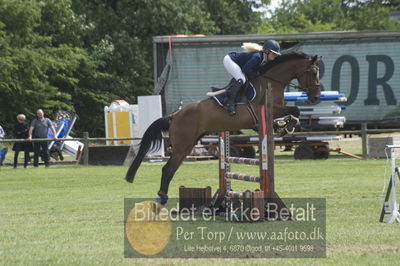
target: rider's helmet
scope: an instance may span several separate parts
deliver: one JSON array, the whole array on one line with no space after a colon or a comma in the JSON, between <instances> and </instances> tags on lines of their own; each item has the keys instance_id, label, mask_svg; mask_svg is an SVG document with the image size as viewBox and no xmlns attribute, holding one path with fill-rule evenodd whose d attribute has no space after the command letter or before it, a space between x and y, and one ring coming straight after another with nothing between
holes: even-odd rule
<instances>
[{"instance_id":1,"label":"rider's helmet","mask_svg":"<svg viewBox=\"0 0 400 266\"><path fill-rule=\"evenodd\" d=\"M280 45L274 40L269 40L264 43L263 48L264 51L268 51L268 50L278 55L281 55L280 50Z\"/></svg>"}]
</instances>

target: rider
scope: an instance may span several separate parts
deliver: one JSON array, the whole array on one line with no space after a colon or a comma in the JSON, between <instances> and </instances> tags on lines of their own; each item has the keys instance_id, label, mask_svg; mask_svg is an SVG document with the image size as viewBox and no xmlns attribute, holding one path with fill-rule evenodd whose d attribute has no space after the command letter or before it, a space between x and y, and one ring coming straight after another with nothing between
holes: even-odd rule
<instances>
[{"instance_id":1,"label":"rider","mask_svg":"<svg viewBox=\"0 0 400 266\"><path fill-rule=\"evenodd\" d=\"M224 108L226 108L232 116L236 114L235 105L235 99L238 93L246 81L246 76L249 78L254 78L259 76L258 68L263 62L274 60L280 53L280 45L274 40L267 40L262 47L260 45L253 43L244 43L242 47L246 51L242 52L229 52L224 58L223 63L226 70L233 78L228 89L227 90Z\"/></svg>"}]
</instances>

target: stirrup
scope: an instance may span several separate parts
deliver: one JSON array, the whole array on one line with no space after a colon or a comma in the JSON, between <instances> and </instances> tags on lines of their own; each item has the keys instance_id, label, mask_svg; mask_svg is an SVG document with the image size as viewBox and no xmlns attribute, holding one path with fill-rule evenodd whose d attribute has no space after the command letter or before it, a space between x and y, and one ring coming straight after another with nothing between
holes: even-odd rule
<instances>
[{"instance_id":1,"label":"stirrup","mask_svg":"<svg viewBox=\"0 0 400 266\"><path fill-rule=\"evenodd\" d=\"M236 107L235 109L235 104L228 104L223 106L229 113L229 115L233 116L237 114Z\"/></svg>"}]
</instances>

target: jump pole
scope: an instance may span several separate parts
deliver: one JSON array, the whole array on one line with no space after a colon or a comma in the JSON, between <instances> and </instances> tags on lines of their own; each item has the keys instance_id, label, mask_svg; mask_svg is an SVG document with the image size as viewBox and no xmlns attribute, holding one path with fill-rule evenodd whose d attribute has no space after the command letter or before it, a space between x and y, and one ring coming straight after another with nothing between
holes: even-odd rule
<instances>
[{"instance_id":1,"label":"jump pole","mask_svg":"<svg viewBox=\"0 0 400 266\"><path fill-rule=\"evenodd\" d=\"M287 208L276 192L274 182L274 151L273 124L273 113L272 115L273 106L272 91L270 83L265 95L264 103L260 105L259 114L259 143L260 159L256 159L235 157L231 157L229 151L229 132L221 132L219 138L219 147L220 151L219 164L219 197L242 198L243 194L231 190L231 184L230 180L233 179L251 182L256 182L260 184L260 190L263 192L265 204L273 203L277 205L273 207L279 209ZM260 170L260 177L249 175L230 172L230 163L235 163L251 165L258 165Z\"/></svg>"},{"instance_id":2,"label":"jump pole","mask_svg":"<svg viewBox=\"0 0 400 266\"><path fill-rule=\"evenodd\" d=\"M273 132L273 105L272 88L270 82L268 84L265 96L264 105L260 105L260 117L265 116L265 120L260 118L260 123L262 130L259 130L259 139L263 140L258 144L262 146L258 149L261 151L260 158L262 158L262 162L260 169L260 176L262 176L262 182L261 186L265 196L265 203L267 204L271 203L276 204L278 212L282 209L287 209L286 205L279 196L275 190L274 160L274 152L275 146ZM264 143L266 143L266 147L264 147ZM266 161L266 169L264 164Z\"/></svg>"},{"instance_id":3,"label":"jump pole","mask_svg":"<svg viewBox=\"0 0 400 266\"><path fill-rule=\"evenodd\" d=\"M273 167L274 157L274 148L272 126L272 97L270 97L272 93L270 83L268 83L268 87L265 94L265 98L264 103L260 105L259 133L259 147L261 164L260 165L260 187L263 192L265 198L269 197L271 192L274 191L274 171Z\"/></svg>"}]
</instances>

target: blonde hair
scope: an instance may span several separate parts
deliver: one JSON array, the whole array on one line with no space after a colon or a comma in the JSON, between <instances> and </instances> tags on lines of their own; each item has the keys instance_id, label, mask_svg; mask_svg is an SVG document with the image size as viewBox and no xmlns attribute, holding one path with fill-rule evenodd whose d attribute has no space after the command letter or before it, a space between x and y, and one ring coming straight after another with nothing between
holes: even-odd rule
<instances>
[{"instance_id":1,"label":"blonde hair","mask_svg":"<svg viewBox=\"0 0 400 266\"><path fill-rule=\"evenodd\" d=\"M242 46L241 46L244 50L246 52L258 52L263 51L263 47L260 45L256 43L254 43L246 42L245 44L244 42Z\"/></svg>"},{"instance_id":2,"label":"blonde hair","mask_svg":"<svg viewBox=\"0 0 400 266\"><path fill-rule=\"evenodd\" d=\"M21 119L25 120L26 118L24 114L18 114L17 117L17 119Z\"/></svg>"}]
</instances>

